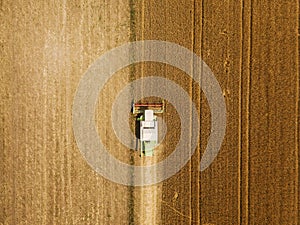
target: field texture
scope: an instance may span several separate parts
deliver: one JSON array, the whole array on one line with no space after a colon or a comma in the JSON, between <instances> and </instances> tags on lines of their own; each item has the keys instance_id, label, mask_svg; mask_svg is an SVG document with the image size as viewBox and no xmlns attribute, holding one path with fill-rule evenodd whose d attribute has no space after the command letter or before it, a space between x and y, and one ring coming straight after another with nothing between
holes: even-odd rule
<instances>
[{"instance_id":1,"label":"field texture","mask_svg":"<svg viewBox=\"0 0 300 225\"><path fill-rule=\"evenodd\" d=\"M36 225L61 224L131 224L168 224L235 225L240 224L295 225L300 223L299 203L299 2L280 0L271 1L263 0L162 0L126 0L24 1L1 1L1 30L0 34L1 62L0 93L1 97L0 142L0 225L21 224ZM180 139L180 118L173 105L166 101L166 111L158 118L164 121L168 132L152 158L140 157L139 152L120 143L112 128L111 115L112 107L118 93L135 79L159 76L175 82L187 92L195 104L200 117L200 133L198 146L190 161L175 175L158 184L145 187L126 186L112 182L98 174L91 168L81 154L76 143L72 126L72 112L73 100L80 80L89 67L100 55L117 46L135 40L160 40L172 42L183 46L200 56L211 69L221 86L226 103L227 126L226 133L220 152L211 165L204 172L198 172L199 164L206 147L211 127L211 116L206 96L191 78L179 69L163 63L148 62L135 64L122 69L113 76L99 94L95 120L100 138L110 154L124 163L138 166L154 164L166 159L174 150ZM155 88L143 83L140 87L132 87L132 99L138 93L143 93L143 88ZM135 132L134 119L128 111L131 130ZM156 97L147 97L144 101L158 101ZM195 135L190 131L189 140Z\"/></svg>"}]
</instances>

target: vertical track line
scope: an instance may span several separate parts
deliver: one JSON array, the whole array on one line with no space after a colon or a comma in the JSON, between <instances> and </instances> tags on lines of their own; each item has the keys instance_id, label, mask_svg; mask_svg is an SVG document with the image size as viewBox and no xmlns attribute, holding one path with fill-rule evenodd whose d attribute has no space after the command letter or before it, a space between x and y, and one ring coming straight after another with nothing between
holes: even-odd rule
<instances>
[{"instance_id":1,"label":"vertical track line","mask_svg":"<svg viewBox=\"0 0 300 225\"><path fill-rule=\"evenodd\" d=\"M300 21L300 12L299 8L300 4L298 0L297 2L297 12L298 18L297 23L296 34L298 38L297 40L297 44L296 48L298 49L297 59L296 60L298 64L297 68L298 80L297 78L296 89L296 102L295 123L296 127L295 134L295 139L296 143L295 154L296 159L295 162L296 163L295 167L296 171L295 186L296 191L295 189L296 194L295 198L296 204L295 203L296 209L296 220L297 224L299 224L300 218L300 213L299 211L300 207L300 203L299 194L300 196L299 189L299 176L300 172L299 167L299 113L300 115L299 106L299 102L300 74L299 76L300 70L300 65L299 60L300 60L299 56L300 48L299 42L300 34L299 19Z\"/></svg>"},{"instance_id":2,"label":"vertical track line","mask_svg":"<svg viewBox=\"0 0 300 225\"><path fill-rule=\"evenodd\" d=\"M192 166L193 162L192 161L192 156L189 162L189 181L190 179L189 186L190 193L189 198L190 205L189 218L189 224L192 224L192 218L193 215L192 210L192 197L193 193L192 190L193 178L192 174L193 174L192 170ZM192 20L191 25L192 25L191 44L192 44L191 48L192 52L196 53L195 52L195 45L194 41L195 37L195 13L194 0L193 3L191 16ZM189 149L190 153L192 151L190 145L191 147L192 134L193 136L192 129L193 124L192 117L192 106L191 104L189 108L190 112L190 136ZM191 96L190 96L193 102L193 89L194 91L193 84L193 80L190 81L190 86ZM194 78L193 73L193 59L192 57L191 66L192 75Z\"/></svg>"},{"instance_id":3,"label":"vertical track line","mask_svg":"<svg viewBox=\"0 0 300 225\"><path fill-rule=\"evenodd\" d=\"M128 203L128 213L129 213L128 217L128 221L129 225L134 225L135 223L134 206L135 208L134 195L134 186L129 186L128 189L129 200ZM134 0L129 0L130 18L130 40L131 42L136 40L136 29L135 24L136 20L135 13L135 5ZM135 65L130 65L129 74L129 82L132 83L135 78L136 71L135 69ZM130 160L130 165L134 165L135 163L134 159L134 155L135 154L130 151L130 156L129 154ZM134 93L134 88L132 84L131 85L131 95L133 99ZM131 180L135 179L130 175L131 176ZM133 172L133 170L131 174L135 174Z\"/></svg>"},{"instance_id":4,"label":"vertical track line","mask_svg":"<svg viewBox=\"0 0 300 225\"><path fill-rule=\"evenodd\" d=\"M196 52L196 36L195 34L197 30L196 27L196 22L197 24L196 17L196 11L197 7L196 2L195 0L193 2L193 31L192 36L193 34L192 40L193 48L192 50L195 54ZM198 225L200 223L200 219L199 214L200 211L199 202L200 195L199 180L199 171L197 171L198 176L196 178L197 185L195 186L197 187L196 189L197 193L195 194L197 199L196 204L197 202L196 209L199 212L195 214L197 216L194 220L195 222L196 220ZM197 143L197 147L198 151L194 153L197 154L197 161L195 161L200 163L200 145L199 147L200 140L198 144ZM192 225L193 217L193 205L191 205L191 219L190 221ZM200 100L201 92L201 88L199 91L199 102L202 100ZM191 178L191 189L192 191L192 186L193 182ZM200 138L201 132L202 131L200 131L198 139ZM193 193L191 192L191 198L192 200L192 195ZM192 91L194 91L194 89L192 86ZM200 52L200 57L202 58ZM199 103L199 108L200 108L200 104ZM193 65L192 70L194 66L195 65ZM199 115L200 116L201 116L200 112ZM199 122L200 124L200 119ZM200 128L201 130L201 125ZM191 172L192 174L192 169ZM194 177L193 175L192 178Z\"/></svg>"},{"instance_id":5,"label":"vertical track line","mask_svg":"<svg viewBox=\"0 0 300 225\"><path fill-rule=\"evenodd\" d=\"M244 49L243 50L244 36L243 32L244 26L243 27L244 7L244 0L242 0L240 6L241 6L240 11L241 18L240 23L240 39L241 37L240 44L241 53L240 62L240 68L239 75L240 73L239 84L239 127L238 136L239 134L238 141L238 149L239 147L238 156L238 203L239 201L238 208L238 224L241 224L242 218L242 212L241 214L242 206L242 202L241 198L242 192L242 145L242 114L243 108L242 103L243 105L242 98L242 84L243 86L242 78Z\"/></svg>"},{"instance_id":6,"label":"vertical track line","mask_svg":"<svg viewBox=\"0 0 300 225\"><path fill-rule=\"evenodd\" d=\"M204 31L204 1L206 0L202 0L201 5L201 28L200 53L201 58L202 56L202 52L204 44L204 37L203 39ZM202 205L201 202L202 188L201 184L202 180L202 173L200 173L199 191L200 199L199 197L200 202L199 207L199 215L200 219L199 220L201 225L202 223L202 217L201 210L202 212L201 205ZM201 160L201 155L202 157L201 151L202 147L201 134L202 133L201 130L201 119L200 122L200 130L199 151L200 152L199 157L199 163ZM200 90L199 102L200 108L199 112L201 118L202 116L202 104L201 104L203 93ZM200 81L199 81L202 87L202 75L200 77ZM201 64L201 74L204 74L203 73L203 67Z\"/></svg>"},{"instance_id":7,"label":"vertical track line","mask_svg":"<svg viewBox=\"0 0 300 225\"><path fill-rule=\"evenodd\" d=\"M251 83L252 57L253 37L252 26L253 28L253 19L252 17L253 15L252 0L250 0L249 4L250 12L249 19L250 17L249 32L249 39L248 48L249 46L248 55L248 73L247 82L248 80L247 89L247 139L247 188L247 224L250 224L251 220L250 215L250 209L249 211L250 205L250 165L251 167L250 158L250 119L251 121L250 111L251 103L250 105L251 97Z\"/></svg>"}]
</instances>

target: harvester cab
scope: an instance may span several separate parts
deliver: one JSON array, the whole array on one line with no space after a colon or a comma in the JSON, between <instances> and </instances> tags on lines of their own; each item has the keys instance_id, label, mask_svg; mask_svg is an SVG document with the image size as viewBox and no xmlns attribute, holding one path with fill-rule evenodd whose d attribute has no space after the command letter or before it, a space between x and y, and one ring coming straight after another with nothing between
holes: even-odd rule
<instances>
[{"instance_id":1,"label":"harvester cab","mask_svg":"<svg viewBox=\"0 0 300 225\"><path fill-rule=\"evenodd\" d=\"M157 116L154 114L160 114L164 112L164 101L163 101L159 103L134 103L133 106L133 113L136 117L137 125L139 124L140 147L141 155L142 156L153 156L154 154L154 149L158 143L158 125Z\"/></svg>"}]
</instances>

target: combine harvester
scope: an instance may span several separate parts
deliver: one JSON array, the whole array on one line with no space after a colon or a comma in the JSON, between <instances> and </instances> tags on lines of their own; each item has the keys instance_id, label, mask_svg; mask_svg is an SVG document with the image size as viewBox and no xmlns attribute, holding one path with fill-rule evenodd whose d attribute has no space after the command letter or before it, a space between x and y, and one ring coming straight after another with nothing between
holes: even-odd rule
<instances>
[{"instance_id":1,"label":"combine harvester","mask_svg":"<svg viewBox=\"0 0 300 225\"><path fill-rule=\"evenodd\" d=\"M140 144L141 156L153 156L154 154L154 149L158 143L158 125L157 116L154 114L160 114L164 112L164 101L160 102L162 103L137 103L133 104L133 114L136 116L136 120L139 121L140 127L139 132L140 130Z\"/></svg>"}]
</instances>

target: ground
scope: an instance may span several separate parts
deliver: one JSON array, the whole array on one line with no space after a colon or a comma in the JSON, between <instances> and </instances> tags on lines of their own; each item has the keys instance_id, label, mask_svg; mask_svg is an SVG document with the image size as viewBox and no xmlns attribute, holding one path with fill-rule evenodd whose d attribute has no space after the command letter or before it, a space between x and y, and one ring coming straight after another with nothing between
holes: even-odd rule
<instances>
[{"instance_id":1,"label":"ground","mask_svg":"<svg viewBox=\"0 0 300 225\"><path fill-rule=\"evenodd\" d=\"M78 1L53 1L45 2L29 0L25 3L21 1L1 1L1 109L0 193L0 224L185 224L299 224L299 1L256 1L244 0L208 1L184 0L144 1L127 0L103 1L84 0ZM99 135L111 154L125 163L137 165L154 164L164 159L173 152L179 139L180 120L175 108L167 102L166 112L162 116L168 128L165 139L157 149L153 158L141 158L137 151L128 149L119 142L115 135L110 122L111 107L118 92L127 84L138 78L156 75L172 80L181 86L195 103L200 116L201 126L198 148L190 161L175 175L159 184L147 187L132 187L113 183L95 172L83 158L76 144L72 128L72 105L78 84L87 69L100 55L113 48L130 41L147 39L164 40L179 44L194 52L204 60L211 69L219 82L226 100L227 116L227 126L226 135L220 152L209 168L202 172L198 171L199 163L205 149L210 132L210 112L206 98L194 81L179 69L160 63L140 63L123 69L115 74L100 93L95 118ZM130 125L134 131L134 122L132 117ZM132 90L133 95L141 89Z\"/></svg>"}]
</instances>

